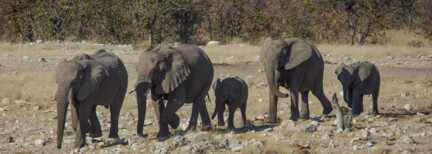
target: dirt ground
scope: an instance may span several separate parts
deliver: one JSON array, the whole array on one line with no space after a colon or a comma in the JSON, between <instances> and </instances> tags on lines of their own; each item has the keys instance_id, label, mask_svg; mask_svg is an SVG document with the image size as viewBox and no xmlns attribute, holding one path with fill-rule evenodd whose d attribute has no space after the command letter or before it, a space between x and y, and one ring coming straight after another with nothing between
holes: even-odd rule
<instances>
[{"instance_id":1,"label":"dirt ground","mask_svg":"<svg viewBox=\"0 0 432 154\"><path fill-rule=\"evenodd\" d=\"M354 118L353 127L342 132L336 131L334 111L328 116L321 116L322 108L317 98L310 93L309 98L311 119L302 121L290 121L290 98L279 99L278 108L278 115L280 122L276 124L265 123L263 119L267 116L268 106L268 89L262 65L256 58L249 61L231 62L210 57L214 63L215 75L214 80L231 76L238 76L245 80L249 87L248 107L246 113L249 124L247 128L242 128L241 115L239 109L235 115L235 125L238 129L232 132L223 132L226 127L216 126L209 132L194 131L181 135L186 127L193 107L189 104L184 105L177 113L182 120L179 128L170 130L174 134L179 134L161 143L155 139L158 127L151 103L147 104L148 108L144 130L148 137L140 137L136 136L137 108L135 94L127 94L120 114L119 131L120 139L116 141L107 140L109 128L109 111L103 107L97 107L97 113L102 125L103 137L93 139L87 137L87 147L80 149L73 149L75 133L71 128L70 111L68 115L62 149L56 149L56 102L51 101L56 91L55 70L57 62L62 58L70 59L73 55L82 52L91 53L97 50L89 49L72 49L64 51L60 48L38 49L38 53L33 52L29 49L14 51L23 47L18 46L5 50L0 50L1 57L0 66L0 118L0 153L78 153L82 152L97 153L188 153L196 152L219 153L334 153L432 153L432 115L428 114L432 111L432 56L422 55L392 57L388 56L372 57L350 57L342 55L334 55L323 53L325 61L324 88L327 98L331 99L333 93L337 94L340 106L348 106L342 101L341 92L342 88L334 73L337 64L342 62L347 63L368 60L377 65L381 75L381 87L378 105L382 115L374 116L372 112L372 101L370 96L364 96L364 113ZM107 47L109 51L114 52L122 58L128 69L130 91L136 80L135 65L140 51L135 51L129 48L119 47ZM209 90L211 101L206 103L210 116L214 109L214 98L213 91ZM217 117L212 121L213 125L217 124ZM225 118L229 115L226 111Z\"/></svg>"}]
</instances>

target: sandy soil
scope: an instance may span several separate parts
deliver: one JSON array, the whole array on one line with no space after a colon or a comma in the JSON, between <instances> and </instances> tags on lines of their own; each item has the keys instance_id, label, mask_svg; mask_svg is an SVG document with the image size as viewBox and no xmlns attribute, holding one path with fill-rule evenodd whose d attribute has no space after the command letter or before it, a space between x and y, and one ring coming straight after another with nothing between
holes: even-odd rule
<instances>
[{"instance_id":1,"label":"sandy soil","mask_svg":"<svg viewBox=\"0 0 432 154\"><path fill-rule=\"evenodd\" d=\"M309 95L311 119L303 121L290 121L290 99L279 99L278 112L280 123L274 124L265 123L262 118L266 116L268 109L268 90L262 65L258 61L223 63L219 59L214 60L215 78L224 78L230 76L238 76L244 79L249 85L249 95L247 113L247 120L254 126L237 130L233 132L223 132L225 127L215 126L214 130L207 132L195 131L173 137L163 142L159 142L155 138L158 128L152 105L148 102L148 107L144 132L148 134L147 138L137 137L136 132L137 112L135 94L127 94L121 113L119 130L120 139L115 143L107 139L109 128L109 111L103 107L97 107L98 117L102 124L104 135L100 138L91 139L87 137L87 147L80 149L73 149L75 133L71 127L70 113L66 126L64 140L62 149L56 149L56 103L51 100L55 93L56 84L54 79L57 60L63 57L67 58L74 54L69 52L27 57L21 56L27 53L3 51L0 63L0 85L1 90L0 99L0 153L28 152L33 153L77 153L81 152L98 153L181 153L204 152L277 153L342 153L432 153L432 117L429 113L432 109L432 68L430 63L432 57L428 56L420 57L349 57L341 55L336 56L328 54L323 54L325 61L324 90L329 100L334 92L341 99L341 86L334 73L337 63L368 60L377 64L382 77L380 97L378 106L382 115L376 116L372 115L371 96L364 96L364 102L365 112L354 119L352 128L343 132L338 132L334 124L335 116L334 111L328 116L321 116L322 108L319 102L313 95ZM139 52L119 52L114 47L112 51L120 56L125 62L129 75L129 90L136 80L135 64ZM182 120L179 128L170 132L181 134L187 125L190 116L191 104L186 104L177 113ZM209 90L211 102L206 103L209 113L213 114L214 104L213 90ZM240 111L236 111L235 125L238 129L242 126ZM46 58L46 62L39 62L40 57ZM82 52L90 53L94 50L83 50ZM216 117L211 124L217 124ZM341 107L347 104L340 101Z\"/></svg>"}]
</instances>

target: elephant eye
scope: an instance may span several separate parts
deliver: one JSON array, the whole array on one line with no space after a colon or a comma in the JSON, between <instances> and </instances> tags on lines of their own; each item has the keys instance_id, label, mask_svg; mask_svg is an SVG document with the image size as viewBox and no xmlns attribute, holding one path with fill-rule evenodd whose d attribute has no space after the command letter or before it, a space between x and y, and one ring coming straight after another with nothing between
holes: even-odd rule
<instances>
[{"instance_id":1,"label":"elephant eye","mask_svg":"<svg viewBox=\"0 0 432 154\"><path fill-rule=\"evenodd\" d=\"M77 82L77 79L74 79L74 81L73 79L71 83L74 84Z\"/></svg>"}]
</instances>

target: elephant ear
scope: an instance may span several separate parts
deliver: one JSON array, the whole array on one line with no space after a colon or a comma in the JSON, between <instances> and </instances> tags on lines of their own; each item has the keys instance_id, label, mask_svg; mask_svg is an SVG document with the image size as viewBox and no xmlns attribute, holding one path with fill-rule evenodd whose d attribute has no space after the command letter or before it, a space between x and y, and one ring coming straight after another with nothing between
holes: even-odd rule
<instances>
[{"instance_id":1,"label":"elephant ear","mask_svg":"<svg viewBox=\"0 0 432 154\"><path fill-rule=\"evenodd\" d=\"M221 82L219 78L216 78L218 79L214 82L212 86L213 90L215 90L218 85L220 85Z\"/></svg>"},{"instance_id":2,"label":"elephant ear","mask_svg":"<svg viewBox=\"0 0 432 154\"><path fill-rule=\"evenodd\" d=\"M362 81L366 80L370 75L371 71L371 70L367 68L369 67L364 66L363 63L360 63L357 70L359 72L357 72L360 79Z\"/></svg>"},{"instance_id":3,"label":"elephant ear","mask_svg":"<svg viewBox=\"0 0 432 154\"><path fill-rule=\"evenodd\" d=\"M265 53L268 47L268 45L267 47L268 43L272 41L272 38L271 37L267 37L264 42L263 45L260 50L260 56L259 58L261 62L265 65L265 61L266 63L265 58L266 58L265 55L266 57Z\"/></svg>"},{"instance_id":4,"label":"elephant ear","mask_svg":"<svg viewBox=\"0 0 432 154\"><path fill-rule=\"evenodd\" d=\"M159 94L164 94L168 93L172 91L185 81L190 74L190 69L185 60L181 52L171 47L165 47L169 49L165 50L160 49L161 54L163 54L167 53L168 58L165 59L163 63L165 63L166 68L165 73L162 77L162 81L156 85L156 93Z\"/></svg>"},{"instance_id":5,"label":"elephant ear","mask_svg":"<svg viewBox=\"0 0 432 154\"><path fill-rule=\"evenodd\" d=\"M95 61L96 60L83 60L78 62L79 64L83 66L83 73L81 85L78 92L77 97L78 101L82 101L86 99L90 94L96 90L99 86L101 82L108 74L105 67L101 64L100 63Z\"/></svg>"},{"instance_id":6,"label":"elephant ear","mask_svg":"<svg viewBox=\"0 0 432 154\"><path fill-rule=\"evenodd\" d=\"M285 59L284 64L286 70L289 70L299 65L307 60L312 56L312 52L314 52L311 44L304 40L297 38L289 38L284 40L287 44L283 52L285 56Z\"/></svg>"}]
</instances>

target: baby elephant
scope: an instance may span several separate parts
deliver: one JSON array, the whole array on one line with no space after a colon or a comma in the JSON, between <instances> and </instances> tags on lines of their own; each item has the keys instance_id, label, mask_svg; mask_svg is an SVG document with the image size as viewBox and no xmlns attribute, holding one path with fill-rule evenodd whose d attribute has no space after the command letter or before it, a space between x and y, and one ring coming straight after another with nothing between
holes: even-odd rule
<instances>
[{"instance_id":1,"label":"baby elephant","mask_svg":"<svg viewBox=\"0 0 432 154\"><path fill-rule=\"evenodd\" d=\"M373 64L367 61L364 62L351 64L351 65L340 64L336 70L335 73L337 76L343 87L344 100L352 110L353 115L355 116L363 112L363 95L367 95L372 94L373 102L373 112L375 115L379 115L378 109L377 102L380 86L380 75L377 67Z\"/></svg>"},{"instance_id":2,"label":"baby elephant","mask_svg":"<svg viewBox=\"0 0 432 154\"><path fill-rule=\"evenodd\" d=\"M227 78L221 81L218 78L215 82L212 87L213 87L216 101L215 105L215 109L212 118L213 120L217 113L218 115L218 125L221 126L225 125L224 121L223 114L225 110L225 104L227 104L229 108L228 126L227 130L231 130L235 129L233 122L234 114L236 108L240 108L241 110L243 122L244 126L246 123L246 107L248 95L248 87L244 80L238 77L233 78Z\"/></svg>"}]
</instances>

